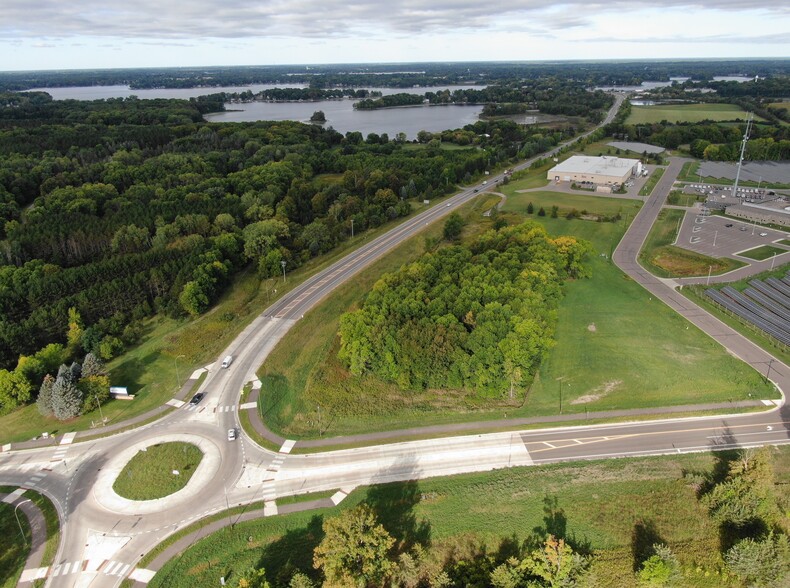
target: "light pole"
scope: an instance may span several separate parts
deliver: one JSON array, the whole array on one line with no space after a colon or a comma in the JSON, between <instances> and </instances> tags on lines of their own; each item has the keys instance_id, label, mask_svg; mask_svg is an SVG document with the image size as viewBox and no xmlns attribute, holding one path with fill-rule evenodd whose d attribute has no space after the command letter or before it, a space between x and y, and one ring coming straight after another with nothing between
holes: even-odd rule
<instances>
[{"instance_id":1,"label":"light pole","mask_svg":"<svg viewBox=\"0 0 790 588\"><path fill-rule=\"evenodd\" d=\"M100 416L103 426L106 426L106 423L104 419L103 414L98 396L98 394L95 394L95 396L100 414Z\"/></svg>"},{"instance_id":2,"label":"light pole","mask_svg":"<svg viewBox=\"0 0 790 588\"><path fill-rule=\"evenodd\" d=\"M184 356L186 355L182 354L176 357L175 358L175 366L177 378L177 385L179 389L181 388L180 377L178 365L178 359L181 358L186 357Z\"/></svg>"},{"instance_id":3,"label":"light pole","mask_svg":"<svg viewBox=\"0 0 790 588\"><path fill-rule=\"evenodd\" d=\"M714 233L713 247L715 248L716 246L717 234L717 230L715 230Z\"/></svg>"},{"instance_id":4,"label":"light pole","mask_svg":"<svg viewBox=\"0 0 790 588\"><path fill-rule=\"evenodd\" d=\"M709 266L709 270L706 282L706 286L709 285L712 270L712 266Z\"/></svg>"},{"instance_id":5,"label":"light pole","mask_svg":"<svg viewBox=\"0 0 790 588\"><path fill-rule=\"evenodd\" d=\"M22 528L21 523L18 517L17 509L23 504L27 502L32 502L29 498L16 504L14 511L15 515L20 531L23 541L23 545L27 545L26 537Z\"/></svg>"},{"instance_id":6,"label":"light pole","mask_svg":"<svg viewBox=\"0 0 790 588\"><path fill-rule=\"evenodd\" d=\"M772 271L774 268L775 260L778 252L775 252L772 258L771 269Z\"/></svg>"},{"instance_id":7,"label":"light pole","mask_svg":"<svg viewBox=\"0 0 790 588\"><path fill-rule=\"evenodd\" d=\"M283 281L285 284L285 269L287 262L286 260L282 260L280 263L282 268L283 274Z\"/></svg>"}]
</instances>

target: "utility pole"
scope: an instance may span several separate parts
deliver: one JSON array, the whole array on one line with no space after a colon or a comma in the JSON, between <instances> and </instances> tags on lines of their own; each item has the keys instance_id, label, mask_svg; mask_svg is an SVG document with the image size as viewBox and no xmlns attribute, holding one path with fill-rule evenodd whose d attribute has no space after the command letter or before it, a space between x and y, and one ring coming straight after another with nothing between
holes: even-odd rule
<instances>
[{"instance_id":1,"label":"utility pole","mask_svg":"<svg viewBox=\"0 0 790 588\"><path fill-rule=\"evenodd\" d=\"M279 263L281 263L281 265L283 273L283 282L285 283L286 278L285 277L285 269L287 262L286 260L283 260Z\"/></svg>"},{"instance_id":2,"label":"utility pole","mask_svg":"<svg viewBox=\"0 0 790 588\"><path fill-rule=\"evenodd\" d=\"M706 286L710 285L709 284L712 270L712 266L709 266L709 270L706 282Z\"/></svg>"},{"instance_id":3,"label":"utility pole","mask_svg":"<svg viewBox=\"0 0 790 588\"><path fill-rule=\"evenodd\" d=\"M753 116L750 112L747 118L746 128L744 133L740 155L737 167L735 182L733 188L733 196L737 198L737 193L740 174L744 157L745 150L749 137L750 132L752 125Z\"/></svg>"},{"instance_id":4,"label":"utility pole","mask_svg":"<svg viewBox=\"0 0 790 588\"><path fill-rule=\"evenodd\" d=\"M97 401L97 405L100 413L100 416L102 423L103 426L106 426L106 423L104 419L103 414L98 396L96 393L95 397Z\"/></svg>"}]
</instances>

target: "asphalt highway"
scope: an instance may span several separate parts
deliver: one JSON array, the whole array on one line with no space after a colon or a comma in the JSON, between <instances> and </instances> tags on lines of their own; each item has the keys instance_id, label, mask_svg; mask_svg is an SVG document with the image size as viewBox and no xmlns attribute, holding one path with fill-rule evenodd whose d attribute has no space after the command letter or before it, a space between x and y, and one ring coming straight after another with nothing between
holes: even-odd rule
<instances>
[{"instance_id":1,"label":"asphalt highway","mask_svg":"<svg viewBox=\"0 0 790 588\"><path fill-rule=\"evenodd\" d=\"M556 461L705 450L716 448L790 442L786 409L775 405L771 411L725 418L711 417L462 436L303 455L263 450L242 435L237 441L227 441L227 429L238 428L239 395L243 386L255 378L255 370L289 328L317 303L373 261L478 195L474 191L494 187L504 176L500 174L487 177L487 184L470 187L398 225L300 284L251 323L222 355L234 355L234 363L226 370L213 365L200 389L206 396L198 406L183 405L154 423L101 439L71 444L69 439L54 447L0 453L0 484L29 487L50 496L61 514L62 539L55 563L46 573L48 587L112 587L130 576L142 585L151 574L134 568L141 556L170 534L207 515L237 505L266 500L269 515L276 513L276 498L298 493L332 489L348 491L359 485ZM785 390L790 369L688 301L664 282L648 274L636 261L637 253L680 166L674 161L614 252L614 261L629 275L737 355L766 374ZM175 439L194 441L206 455L186 490L157 501L133 504L116 496L110 486L129 457L153 443ZM611 120L624 96L620 96L605 122ZM514 168L529 167L533 159ZM561 146L542 157L551 157Z\"/></svg>"}]
</instances>

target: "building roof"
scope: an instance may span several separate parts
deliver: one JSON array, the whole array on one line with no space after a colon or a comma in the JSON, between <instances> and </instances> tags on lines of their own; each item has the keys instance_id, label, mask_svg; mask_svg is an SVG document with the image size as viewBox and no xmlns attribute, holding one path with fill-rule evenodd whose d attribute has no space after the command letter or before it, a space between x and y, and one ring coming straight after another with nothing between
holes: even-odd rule
<instances>
[{"instance_id":1,"label":"building roof","mask_svg":"<svg viewBox=\"0 0 790 588\"><path fill-rule=\"evenodd\" d=\"M550 172L563 173L575 173L609 175L621 175L630 170L640 161L636 159L630 159L607 156L594 157L590 156L572 156L551 169Z\"/></svg>"}]
</instances>

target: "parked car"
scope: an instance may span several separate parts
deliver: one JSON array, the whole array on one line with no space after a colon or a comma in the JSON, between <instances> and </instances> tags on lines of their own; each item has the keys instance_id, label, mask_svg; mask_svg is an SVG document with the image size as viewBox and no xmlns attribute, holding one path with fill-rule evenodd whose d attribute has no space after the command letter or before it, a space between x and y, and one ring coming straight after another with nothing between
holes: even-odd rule
<instances>
[{"instance_id":1,"label":"parked car","mask_svg":"<svg viewBox=\"0 0 790 588\"><path fill-rule=\"evenodd\" d=\"M724 225L728 228L733 227L733 223L728 223Z\"/></svg>"},{"instance_id":2,"label":"parked car","mask_svg":"<svg viewBox=\"0 0 790 588\"><path fill-rule=\"evenodd\" d=\"M762 237L764 237L768 236L768 233L767 232L762 232L758 234Z\"/></svg>"},{"instance_id":3,"label":"parked car","mask_svg":"<svg viewBox=\"0 0 790 588\"><path fill-rule=\"evenodd\" d=\"M746 231L748 230L746 226L742 226L738 229L741 231Z\"/></svg>"}]
</instances>

